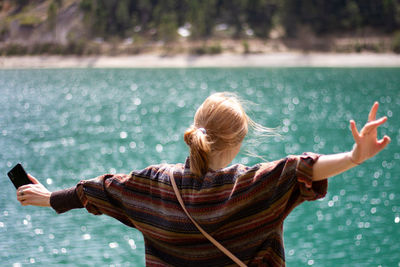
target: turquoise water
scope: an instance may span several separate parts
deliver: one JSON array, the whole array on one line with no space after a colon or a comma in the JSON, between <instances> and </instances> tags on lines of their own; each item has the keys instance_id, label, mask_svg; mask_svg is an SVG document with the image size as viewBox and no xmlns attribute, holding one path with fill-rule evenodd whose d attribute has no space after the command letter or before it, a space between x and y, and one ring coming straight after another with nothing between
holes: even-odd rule
<instances>
[{"instance_id":1,"label":"turquoise water","mask_svg":"<svg viewBox=\"0 0 400 267\"><path fill-rule=\"evenodd\" d=\"M247 137L243 150L235 161L250 165L257 163L261 159L249 156L246 150L272 160L307 151L332 153L350 150L353 143L348 121L354 118L360 128L365 121L372 103L377 99L381 104L378 116L388 116L388 123L379 130L379 137L388 134L393 142L381 154L358 167L331 179L327 196L322 200L305 203L295 209L286 221L284 238L287 266L400 266L400 129L400 69L324 69L310 68L250 69L120 69L0 70L0 171L2 178L0 182L0 260L2 266L88 266L144 266L144 245L141 233L105 216L94 216L81 209L59 215L47 208L20 206L15 197L15 190L5 174L17 162L22 162L28 172L36 177L52 191L75 185L81 179L87 179L106 173L125 173L161 162L184 162L188 152L182 137L184 131L191 123L195 110L211 92L226 90L236 92L245 100L252 101L248 105L249 114L256 121L266 126L277 127L281 136L266 138Z\"/></svg>"}]
</instances>

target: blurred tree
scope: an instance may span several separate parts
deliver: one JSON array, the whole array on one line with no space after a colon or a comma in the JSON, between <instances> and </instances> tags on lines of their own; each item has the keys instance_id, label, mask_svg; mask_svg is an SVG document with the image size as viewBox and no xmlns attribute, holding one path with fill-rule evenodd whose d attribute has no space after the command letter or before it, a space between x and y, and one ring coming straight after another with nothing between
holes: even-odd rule
<instances>
[{"instance_id":1,"label":"blurred tree","mask_svg":"<svg viewBox=\"0 0 400 267\"><path fill-rule=\"evenodd\" d=\"M160 20L160 24L158 27L158 38L166 42L170 42L175 40L177 36L177 28L178 28L176 16L174 13L170 12L171 13L166 13L162 14Z\"/></svg>"},{"instance_id":2,"label":"blurred tree","mask_svg":"<svg viewBox=\"0 0 400 267\"><path fill-rule=\"evenodd\" d=\"M232 26L234 29L234 38L240 38L244 27L247 20L247 16L246 9L248 4L248 0L221 0L222 5L221 6L220 10L222 16L225 20L225 22Z\"/></svg>"},{"instance_id":3,"label":"blurred tree","mask_svg":"<svg viewBox=\"0 0 400 267\"><path fill-rule=\"evenodd\" d=\"M301 20L301 18L297 13L300 8L300 1L286 0L282 0L280 14L282 26L284 27L287 36L290 37L295 37L296 35L297 29L299 24Z\"/></svg>"},{"instance_id":4,"label":"blurred tree","mask_svg":"<svg viewBox=\"0 0 400 267\"><path fill-rule=\"evenodd\" d=\"M360 10L356 1L349 0L347 3L344 10L344 17L341 22L344 28L349 30L352 29L359 29L362 23L362 18L360 12Z\"/></svg>"},{"instance_id":5,"label":"blurred tree","mask_svg":"<svg viewBox=\"0 0 400 267\"><path fill-rule=\"evenodd\" d=\"M57 4L53 1L52 0L48 8L47 13L47 20L49 27L50 30L53 31L55 30L57 18Z\"/></svg>"},{"instance_id":6,"label":"blurred tree","mask_svg":"<svg viewBox=\"0 0 400 267\"><path fill-rule=\"evenodd\" d=\"M63 3L63 0L55 0L55 4L56 3L58 7L61 7Z\"/></svg>"},{"instance_id":7,"label":"blurred tree","mask_svg":"<svg viewBox=\"0 0 400 267\"><path fill-rule=\"evenodd\" d=\"M157 35L158 39L169 42L170 41L175 40L177 28L178 28L176 16L176 0L165 0L163 1L159 1L154 8L153 23L157 30Z\"/></svg>"},{"instance_id":8,"label":"blurred tree","mask_svg":"<svg viewBox=\"0 0 400 267\"><path fill-rule=\"evenodd\" d=\"M247 16L247 21L249 25L254 32L256 36L265 38L269 36L269 32L273 26L272 24L272 20L278 9L278 5L277 1L273 0L253 0L248 2L246 10Z\"/></svg>"},{"instance_id":9,"label":"blurred tree","mask_svg":"<svg viewBox=\"0 0 400 267\"><path fill-rule=\"evenodd\" d=\"M18 7L22 7L28 4L29 4L29 0L16 0L16 1Z\"/></svg>"},{"instance_id":10,"label":"blurred tree","mask_svg":"<svg viewBox=\"0 0 400 267\"><path fill-rule=\"evenodd\" d=\"M143 34L156 32L155 37L161 39L175 39L176 29L188 22L192 25L191 29L191 38L196 39L204 39L213 36L213 30L217 24L226 24L233 29L232 37L241 37L244 29L251 28L256 36L267 38L274 23L280 23L284 28L287 35L292 37L304 27L311 29L315 34L328 34L345 30L351 31L368 27L373 29L393 32L400 27L400 0L81 0L81 7L93 35L108 36L123 36L139 31ZM22 5L29 3L29 0L16 0Z\"/></svg>"},{"instance_id":11,"label":"blurred tree","mask_svg":"<svg viewBox=\"0 0 400 267\"><path fill-rule=\"evenodd\" d=\"M124 35L126 30L131 26L130 23L131 21L129 11L129 0L120 0L117 2L116 9L115 20L116 28L118 32L120 35Z\"/></svg>"},{"instance_id":12,"label":"blurred tree","mask_svg":"<svg viewBox=\"0 0 400 267\"><path fill-rule=\"evenodd\" d=\"M137 0L136 3L135 13L137 17L141 27L145 31L147 30L149 22L151 21L152 13L153 6L151 2L147 0Z\"/></svg>"},{"instance_id":13,"label":"blurred tree","mask_svg":"<svg viewBox=\"0 0 400 267\"><path fill-rule=\"evenodd\" d=\"M184 24L188 22L188 20L189 4L190 0L178 0L176 4L177 22L179 26L183 26Z\"/></svg>"},{"instance_id":14,"label":"blurred tree","mask_svg":"<svg viewBox=\"0 0 400 267\"><path fill-rule=\"evenodd\" d=\"M188 2L188 16L187 20L191 23L192 27L192 33L191 37L194 39L211 37L216 20L217 8L217 2L218 1L214 0L192 1L194 0Z\"/></svg>"},{"instance_id":15,"label":"blurred tree","mask_svg":"<svg viewBox=\"0 0 400 267\"><path fill-rule=\"evenodd\" d=\"M298 1L292 0L284 0L281 12L282 15L281 20L283 25L290 36L294 36L299 25L309 25L317 34L321 34L335 32L345 29L350 31L355 29L368 27L391 32L400 27L400 4L399 0L326 0L319 1L315 0L302 0Z\"/></svg>"}]
</instances>

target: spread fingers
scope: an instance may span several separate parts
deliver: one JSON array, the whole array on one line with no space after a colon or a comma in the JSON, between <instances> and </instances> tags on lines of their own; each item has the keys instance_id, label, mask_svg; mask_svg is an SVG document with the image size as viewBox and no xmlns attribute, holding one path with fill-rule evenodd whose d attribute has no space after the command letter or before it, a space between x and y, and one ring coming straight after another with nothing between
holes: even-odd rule
<instances>
[{"instance_id":1,"label":"spread fingers","mask_svg":"<svg viewBox=\"0 0 400 267\"><path fill-rule=\"evenodd\" d=\"M373 106L372 107L368 116L368 122L373 121L376 119L376 114L379 107L379 103L378 102L374 102Z\"/></svg>"}]
</instances>

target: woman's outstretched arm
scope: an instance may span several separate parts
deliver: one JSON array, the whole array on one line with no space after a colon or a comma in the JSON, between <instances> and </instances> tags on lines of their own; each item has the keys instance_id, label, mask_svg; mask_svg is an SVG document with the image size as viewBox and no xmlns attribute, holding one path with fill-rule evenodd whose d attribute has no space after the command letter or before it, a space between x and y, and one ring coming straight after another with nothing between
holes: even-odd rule
<instances>
[{"instance_id":1,"label":"woman's outstretched arm","mask_svg":"<svg viewBox=\"0 0 400 267\"><path fill-rule=\"evenodd\" d=\"M326 179L341 173L360 164L366 160L373 157L386 147L386 145L390 143L390 136L385 136L379 140L377 138L377 128L387 121L387 117L383 117L379 119L376 119L376 114L379 106L378 102L375 102L371 109L368 117L368 121L364 126L360 132L358 132L355 122L351 119L350 124L353 137L355 141L352 151L343 153L328 155L322 155L314 165L313 170L313 180L316 181Z\"/></svg>"}]
</instances>

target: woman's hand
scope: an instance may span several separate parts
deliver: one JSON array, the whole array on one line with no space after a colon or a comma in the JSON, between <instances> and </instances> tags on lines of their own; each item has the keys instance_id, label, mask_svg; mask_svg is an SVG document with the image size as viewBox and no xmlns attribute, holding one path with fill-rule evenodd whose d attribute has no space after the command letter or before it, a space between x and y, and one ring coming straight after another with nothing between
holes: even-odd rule
<instances>
[{"instance_id":1,"label":"woman's hand","mask_svg":"<svg viewBox=\"0 0 400 267\"><path fill-rule=\"evenodd\" d=\"M50 207L50 198L51 192L46 189L38 180L29 174L28 175L29 179L34 183L30 184L24 185L18 188L16 192L17 194L17 200L24 206L29 205L46 207Z\"/></svg>"},{"instance_id":2,"label":"woman's hand","mask_svg":"<svg viewBox=\"0 0 400 267\"><path fill-rule=\"evenodd\" d=\"M379 106L378 102L375 102L371 109L368 117L368 121L361 130L359 133L355 124L354 119L350 121L351 130L355 141L355 144L351 153L351 161L356 164L360 164L366 160L374 156L387 146L386 145L390 143L390 137L385 135L381 140L377 140L377 128L381 125L387 121L387 117L383 117L379 119L376 119L376 114Z\"/></svg>"},{"instance_id":3,"label":"woman's hand","mask_svg":"<svg viewBox=\"0 0 400 267\"><path fill-rule=\"evenodd\" d=\"M352 151L348 152L328 155L321 155L317 162L313 165L313 180L316 181L323 180L341 173L360 164L364 161L374 156L387 146L391 139L387 136L385 136L380 140L377 139L377 128L381 125L386 122L387 118L385 117L376 120L376 114L379 106L377 102L375 102L368 116L368 121L359 133L354 121L350 121L351 130L355 141L355 144Z\"/></svg>"}]
</instances>

